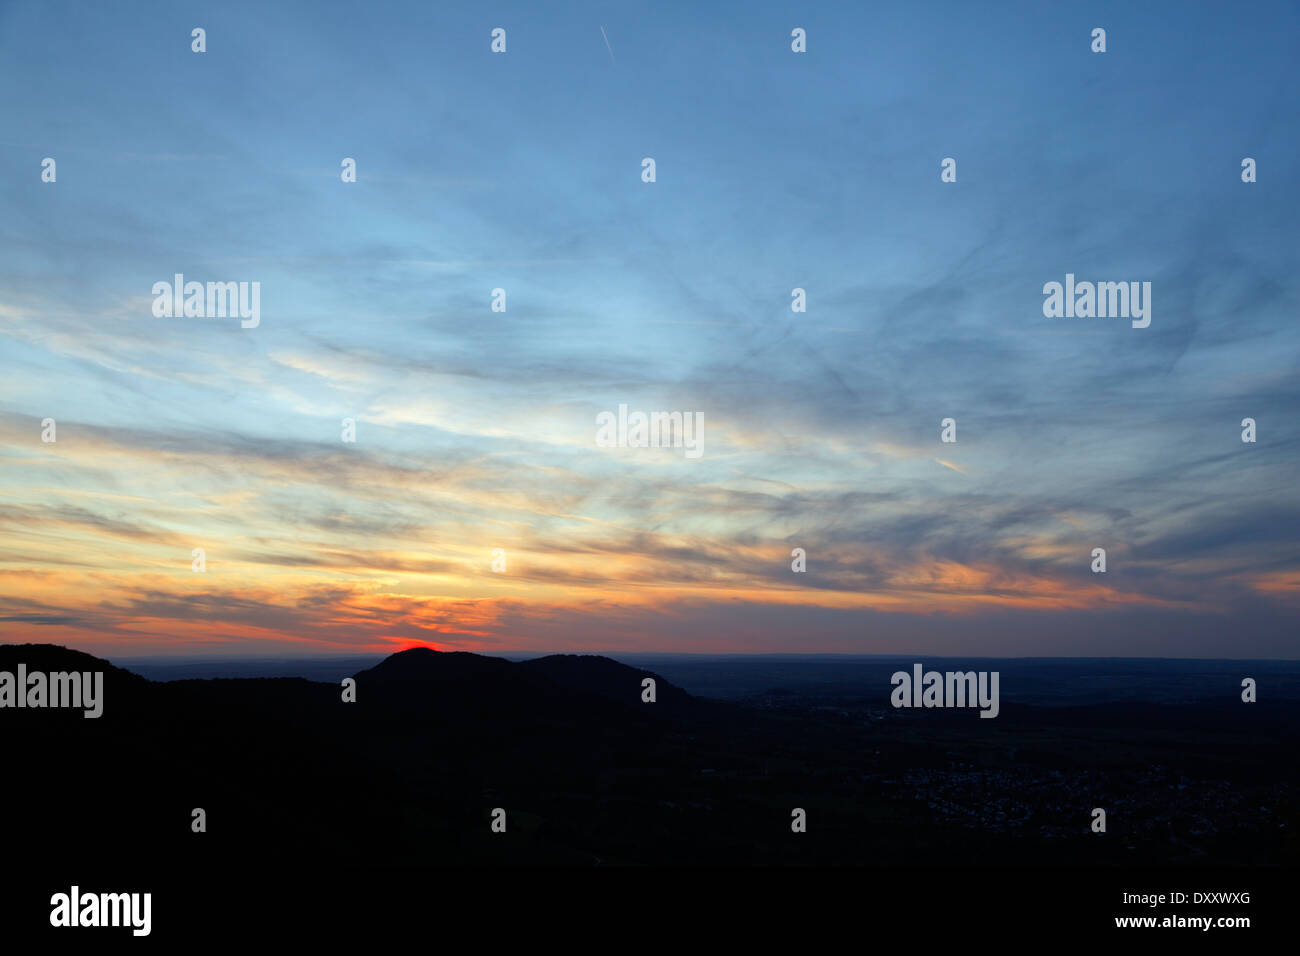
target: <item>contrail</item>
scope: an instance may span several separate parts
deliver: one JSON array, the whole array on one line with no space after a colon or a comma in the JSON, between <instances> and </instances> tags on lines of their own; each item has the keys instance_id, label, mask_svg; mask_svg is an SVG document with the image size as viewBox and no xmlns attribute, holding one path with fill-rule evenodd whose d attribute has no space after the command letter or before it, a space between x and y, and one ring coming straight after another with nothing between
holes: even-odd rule
<instances>
[{"instance_id":1,"label":"contrail","mask_svg":"<svg viewBox=\"0 0 1300 956\"><path fill-rule=\"evenodd\" d=\"M600 29L611 58L611 61L616 63L613 52L602 24L601 24Z\"/></svg>"}]
</instances>

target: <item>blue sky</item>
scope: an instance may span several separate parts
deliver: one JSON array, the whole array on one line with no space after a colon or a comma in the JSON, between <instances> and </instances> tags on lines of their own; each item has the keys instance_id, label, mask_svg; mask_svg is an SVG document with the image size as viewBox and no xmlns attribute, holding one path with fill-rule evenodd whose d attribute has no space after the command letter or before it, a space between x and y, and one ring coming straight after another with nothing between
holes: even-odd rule
<instances>
[{"instance_id":1,"label":"blue sky","mask_svg":"<svg viewBox=\"0 0 1300 956\"><path fill-rule=\"evenodd\" d=\"M451 4L0 4L1 173L0 458L0 640L46 640L131 653L344 650L416 643L480 648L1293 656L1300 577L1297 279L1296 7L1284 4L890 4L663 4ZM595 415L619 406L704 413L706 454L594 447ZM1042 286L1069 273L1083 280L1152 282L1152 322L1044 318ZM262 322L153 317L151 286L180 272L193 281L259 281ZM957 444L938 442L942 418L958 420ZM1108 549L1107 574L1088 571L1093 547ZM791 548L807 549L808 573L790 571ZM957 159L957 183L939 182L942 158ZM793 27L807 29L808 53L790 52ZM507 53L489 52L492 28L507 30ZM339 443L342 418L357 421L357 443ZM488 568L495 547L512 556L506 574ZM191 572L192 546L210 555L202 578ZM808 312L790 312L793 287L807 289ZM340 182L342 158L356 158L358 182ZM1258 420L1258 442L1239 441L1245 416ZM1244 156L1258 161L1258 183L1240 181ZM190 52L193 27L207 29L207 53ZM39 441L44 418L58 421L58 442ZM57 160L57 183L40 181L45 156ZM1107 53L1089 50L1096 26L1107 30ZM488 308L496 287L507 289L507 312ZM645 156L656 159L657 182L640 180Z\"/></svg>"}]
</instances>

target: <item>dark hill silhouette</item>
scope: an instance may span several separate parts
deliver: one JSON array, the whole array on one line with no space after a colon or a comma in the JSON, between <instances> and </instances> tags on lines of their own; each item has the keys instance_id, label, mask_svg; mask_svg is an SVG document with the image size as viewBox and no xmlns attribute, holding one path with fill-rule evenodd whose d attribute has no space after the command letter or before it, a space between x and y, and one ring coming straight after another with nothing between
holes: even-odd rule
<instances>
[{"instance_id":1,"label":"dark hill silhouette","mask_svg":"<svg viewBox=\"0 0 1300 956\"><path fill-rule=\"evenodd\" d=\"M687 708L692 700L691 696L656 673L622 664L607 657L595 655L556 654L524 661L519 664L520 668L540 674L552 681L571 690L596 694L627 706L656 708L677 713ZM656 681L656 703L649 706L642 701L642 680L648 677Z\"/></svg>"},{"instance_id":2,"label":"dark hill silhouette","mask_svg":"<svg viewBox=\"0 0 1300 956\"><path fill-rule=\"evenodd\" d=\"M540 725L559 720L597 728L607 717L612 704L627 716L649 719L683 715L691 700L690 696L661 677L597 656L559 655L519 663L469 652L442 652L424 647L395 653L373 667L356 674L359 701L366 694L367 701L449 718L474 718ZM643 702L641 680L649 675L657 680L656 702Z\"/></svg>"},{"instance_id":3,"label":"dark hill silhouette","mask_svg":"<svg viewBox=\"0 0 1300 956\"><path fill-rule=\"evenodd\" d=\"M0 670L13 671L19 663L24 663L29 671L104 671L106 683L111 679L125 687L144 688L149 682L145 679L93 655L58 645L28 643L24 644L0 644Z\"/></svg>"},{"instance_id":4,"label":"dark hill silhouette","mask_svg":"<svg viewBox=\"0 0 1300 956\"><path fill-rule=\"evenodd\" d=\"M401 652L357 674L357 703L343 703L339 684L291 678L189 680L153 683L92 656L51 645L0 645L0 670L104 671L104 717L88 721L75 712L0 709L0 740L8 786L0 787L8 859L56 861L60 879L120 886L122 866L135 866L156 882L184 872L330 871L339 865L797 863L841 864L914 859L988 863L1295 862L1300 818L1286 796L1300 780L1292 755L1300 740L1300 702L1129 704L1059 708L1006 704L995 722L968 712L884 712L879 688L829 697L803 692L753 703L701 700L649 672L594 655L555 655L517 663L483 655L418 649ZM1132 808L1111 818L1115 839L1087 840L1087 809L1113 801ZM810 830L794 838L789 828L791 807L807 808ZM491 833L488 823L495 806L508 811L509 835ZM641 679L656 676L658 702L641 703ZM208 833L190 832L193 808L207 810Z\"/></svg>"},{"instance_id":5,"label":"dark hill silhouette","mask_svg":"<svg viewBox=\"0 0 1300 956\"><path fill-rule=\"evenodd\" d=\"M497 678L504 677L511 667L511 662L505 659L467 652L443 652L428 648L413 648L408 650L392 654L376 665L355 675L359 681L370 680L393 682L420 681L440 682L483 678L487 676Z\"/></svg>"},{"instance_id":6,"label":"dark hill silhouette","mask_svg":"<svg viewBox=\"0 0 1300 956\"><path fill-rule=\"evenodd\" d=\"M154 687L146 679L92 655L57 645L30 644L0 644L0 670L16 674L18 665L25 665L27 673L38 673L103 672L103 711L100 717L87 720L80 709L4 710L10 722L25 724L32 721L71 720L93 723L109 719L118 720L130 714L139 714L149 707Z\"/></svg>"}]
</instances>

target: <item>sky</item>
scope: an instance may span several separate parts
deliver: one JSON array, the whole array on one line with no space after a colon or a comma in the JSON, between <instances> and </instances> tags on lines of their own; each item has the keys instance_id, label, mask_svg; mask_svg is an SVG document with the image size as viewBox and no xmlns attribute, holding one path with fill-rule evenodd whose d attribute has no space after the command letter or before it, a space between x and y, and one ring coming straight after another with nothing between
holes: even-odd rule
<instances>
[{"instance_id":1,"label":"sky","mask_svg":"<svg viewBox=\"0 0 1300 956\"><path fill-rule=\"evenodd\" d=\"M0 2L0 641L58 643L107 656L317 655L406 649L1087 656L1300 657L1300 396L1297 6L1285 3L902 3L229 4ZM1151 323L1044 315L1044 284L1077 280L1151 282ZM259 282L261 319L155 316L153 287L180 272L188 281ZM703 415L702 451L599 445L596 417L619 408ZM1257 182L1242 182L1242 158L1256 160ZM956 443L940 441L943 419L956 420ZM793 28L806 30L807 52L791 51ZM193 28L206 30L206 53L191 51ZM956 159L956 182L941 181L943 159Z\"/></svg>"}]
</instances>

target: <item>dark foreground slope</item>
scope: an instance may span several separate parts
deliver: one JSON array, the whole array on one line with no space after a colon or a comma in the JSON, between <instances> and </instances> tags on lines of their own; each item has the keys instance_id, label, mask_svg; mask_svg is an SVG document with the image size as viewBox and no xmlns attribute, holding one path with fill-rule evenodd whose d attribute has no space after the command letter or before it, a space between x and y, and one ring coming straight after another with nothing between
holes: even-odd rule
<instances>
[{"instance_id":1,"label":"dark foreground slope","mask_svg":"<svg viewBox=\"0 0 1300 956\"><path fill-rule=\"evenodd\" d=\"M1005 705L997 720L979 720L974 712L882 711L878 698L798 699L770 695L752 703L696 700L656 675L603 658L563 655L519 663L471 654L408 650L356 675L356 703L344 703L340 686L296 679L200 680L153 683L62 647L0 645L0 670L104 670L106 686L104 717L87 721L78 713L0 710L4 771L0 795L10 859L58 860L69 869L119 860L150 869L334 868L351 865L707 863L774 864L1286 863L1297 860L1296 753L1300 716L1294 702L1121 704L1065 708ZM1108 833L1089 832L1092 808L1108 809ZM206 810L207 833L191 832L191 810ZM807 812L807 833L790 832L793 809ZM491 832L491 813L506 810L507 833ZM644 678L656 678L656 703L641 701Z\"/></svg>"}]
</instances>

